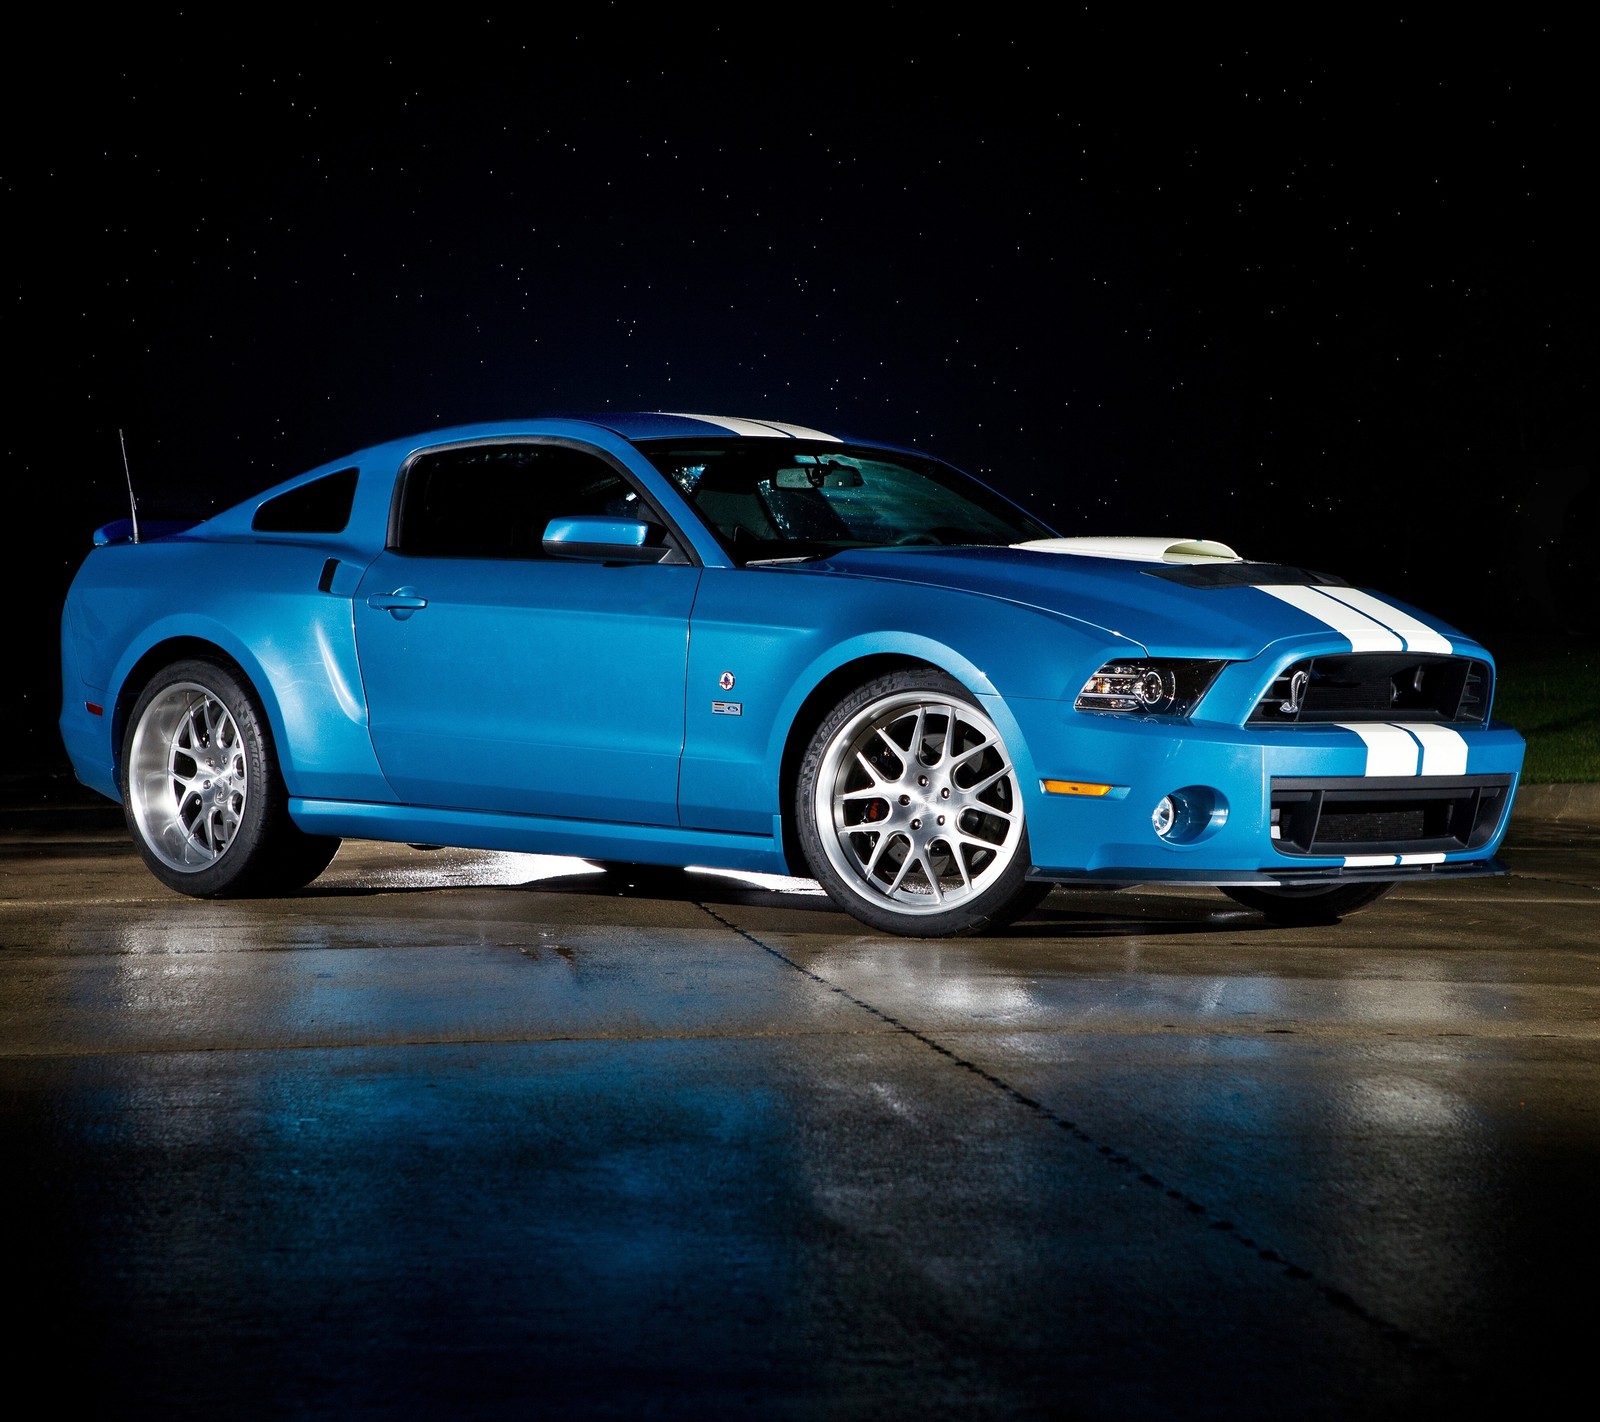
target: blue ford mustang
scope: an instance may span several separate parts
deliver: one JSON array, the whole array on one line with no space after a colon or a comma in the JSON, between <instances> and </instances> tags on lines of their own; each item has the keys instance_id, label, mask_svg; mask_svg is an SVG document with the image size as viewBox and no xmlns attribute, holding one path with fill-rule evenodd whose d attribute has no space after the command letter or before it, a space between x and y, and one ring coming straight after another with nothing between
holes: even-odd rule
<instances>
[{"instance_id":1,"label":"blue ford mustang","mask_svg":"<svg viewBox=\"0 0 1600 1422\"><path fill-rule=\"evenodd\" d=\"M1246 559L1219 543L1181 538L1066 538L988 487L927 454L783 423L668 413L608 414L458 427L360 450L191 526L101 528L69 591L62 618L63 740L82 783L120 802L143 860L164 884L196 896L261 894L303 887L326 867L344 837L575 855L613 864L693 865L813 876L844 909L874 928L926 937L991 929L1030 911L1056 883L1211 885L1280 922L1332 920L1402 881L1494 872L1523 761L1523 738L1491 719L1495 664L1482 646L1414 609L1303 568Z\"/></svg>"}]
</instances>

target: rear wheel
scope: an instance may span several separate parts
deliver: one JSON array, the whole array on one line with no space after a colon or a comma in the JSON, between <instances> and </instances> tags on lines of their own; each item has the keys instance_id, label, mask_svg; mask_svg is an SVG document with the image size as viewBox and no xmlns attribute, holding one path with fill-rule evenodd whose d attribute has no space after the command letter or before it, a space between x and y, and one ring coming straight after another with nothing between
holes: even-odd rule
<instances>
[{"instance_id":1,"label":"rear wheel","mask_svg":"<svg viewBox=\"0 0 1600 1422\"><path fill-rule=\"evenodd\" d=\"M1367 906L1393 887L1392 882L1323 885L1322 886L1224 887L1223 892L1243 906L1257 910L1275 922L1287 925L1298 925L1335 922L1343 916Z\"/></svg>"},{"instance_id":2,"label":"rear wheel","mask_svg":"<svg viewBox=\"0 0 1600 1422\"><path fill-rule=\"evenodd\" d=\"M322 872L339 848L339 839L305 834L288 818L288 796L275 758L268 721L252 688L233 668L209 659L188 659L163 668L145 686L129 718L120 765L125 816L136 844L149 869L170 888L198 897L268 894L301 887Z\"/></svg>"},{"instance_id":3,"label":"rear wheel","mask_svg":"<svg viewBox=\"0 0 1600 1422\"><path fill-rule=\"evenodd\" d=\"M803 760L796 793L799 836L810 870L834 900L859 920L880 929L916 937L975 933L1007 924L1044 900L1052 886L1027 881L1031 858L1018 779L999 729L954 679L931 669L896 673L868 682L844 698L817 729Z\"/></svg>"}]
</instances>

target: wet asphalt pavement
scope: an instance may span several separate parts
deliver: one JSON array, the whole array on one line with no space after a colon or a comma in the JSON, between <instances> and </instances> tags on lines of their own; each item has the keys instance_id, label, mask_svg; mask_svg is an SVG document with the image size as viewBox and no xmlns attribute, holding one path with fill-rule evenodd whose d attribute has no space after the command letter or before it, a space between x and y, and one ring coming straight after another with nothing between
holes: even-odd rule
<instances>
[{"instance_id":1,"label":"wet asphalt pavement","mask_svg":"<svg viewBox=\"0 0 1600 1422\"><path fill-rule=\"evenodd\" d=\"M1333 928L1276 930L1211 890L1054 894L1031 919L998 937L923 942L867 934L806 883L697 873L628 878L569 860L349 844L307 893L277 902L202 903L168 893L143 871L115 812L66 800L0 812L0 1088L14 1376L39 1378L53 1409L105 1418L1394 1418L1504 1416L1555 1406L1588 1380L1592 1300L1600 1265L1600 828L1519 818L1506 851L1513 877L1406 887Z\"/></svg>"}]
</instances>

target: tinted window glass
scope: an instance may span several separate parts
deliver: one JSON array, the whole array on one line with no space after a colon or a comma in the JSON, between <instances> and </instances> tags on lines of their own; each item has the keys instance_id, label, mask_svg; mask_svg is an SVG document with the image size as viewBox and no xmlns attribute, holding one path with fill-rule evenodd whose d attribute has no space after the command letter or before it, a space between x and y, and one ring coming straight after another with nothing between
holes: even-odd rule
<instances>
[{"instance_id":1,"label":"tinted window glass","mask_svg":"<svg viewBox=\"0 0 1600 1422\"><path fill-rule=\"evenodd\" d=\"M578 451L550 445L481 445L441 451L418 459L406 475L396 548L411 555L486 558L541 558L544 528L553 517L577 514L603 514L650 519L650 512L624 477L604 462Z\"/></svg>"},{"instance_id":2,"label":"tinted window glass","mask_svg":"<svg viewBox=\"0 0 1600 1422\"><path fill-rule=\"evenodd\" d=\"M811 556L817 557L845 549L899 544L945 546L1002 545L1050 536L1052 531L1012 502L948 465L925 457L840 445L769 439L722 442L640 442L639 449L679 488L726 549L742 562Z\"/></svg>"},{"instance_id":3,"label":"tinted window glass","mask_svg":"<svg viewBox=\"0 0 1600 1422\"><path fill-rule=\"evenodd\" d=\"M268 500L257 509L252 522L254 531L294 533L336 533L344 531L349 522L358 476L357 468L349 468L316 480Z\"/></svg>"}]
</instances>

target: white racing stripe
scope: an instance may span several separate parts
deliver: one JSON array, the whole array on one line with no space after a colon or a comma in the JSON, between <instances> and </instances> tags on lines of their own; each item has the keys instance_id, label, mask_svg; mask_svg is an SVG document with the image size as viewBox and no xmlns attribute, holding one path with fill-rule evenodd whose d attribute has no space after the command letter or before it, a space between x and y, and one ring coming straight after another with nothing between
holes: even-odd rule
<instances>
[{"instance_id":1,"label":"white racing stripe","mask_svg":"<svg viewBox=\"0 0 1600 1422\"><path fill-rule=\"evenodd\" d=\"M1422 764L1420 773L1425 776L1440 775L1465 775L1467 765L1467 743L1460 733L1447 727L1431 723L1397 723L1398 727L1410 733L1422 744Z\"/></svg>"},{"instance_id":2,"label":"white racing stripe","mask_svg":"<svg viewBox=\"0 0 1600 1422\"><path fill-rule=\"evenodd\" d=\"M1366 777L1452 775L1465 774L1468 744L1457 731L1431 723L1337 723L1361 737L1367 748L1367 763L1364 773ZM1376 867L1424 865L1445 862L1446 856L1442 851L1416 854L1345 856L1344 867Z\"/></svg>"},{"instance_id":3,"label":"white racing stripe","mask_svg":"<svg viewBox=\"0 0 1600 1422\"><path fill-rule=\"evenodd\" d=\"M1455 730L1432 723L1336 723L1359 736L1367 747L1367 763L1363 774L1368 777L1389 776L1453 776L1466 774L1468 748L1466 740Z\"/></svg>"},{"instance_id":4,"label":"white racing stripe","mask_svg":"<svg viewBox=\"0 0 1600 1422\"><path fill-rule=\"evenodd\" d=\"M1370 593L1347 587L1287 585L1283 586L1262 586L1260 590L1294 606L1348 638L1354 651L1406 650L1449 654L1453 649L1452 643L1433 628Z\"/></svg>"},{"instance_id":5,"label":"white racing stripe","mask_svg":"<svg viewBox=\"0 0 1600 1422\"><path fill-rule=\"evenodd\" d=\"M1349 640L1353 651L1391 651L1404 649L1403 640L1397 633L1345 603L1326 595L1320 589L1302 585L1262 586L1259 590L1291 605L1336 631Z\"/></svg>"},{"instance_id":6,"label":"white racing stripe","mask_svg":"<svg viewBox=\"0 0 1600 1422\"><path fill-rule=\"evenodd\" d=\"M1343 603L1377 621L1401 636L1408 651L1432 652L1449 654L1453 645L1442 634L1403 611L1364 591L1346 587L1323 587L1316 590L1328 597Z\"/></svg>"},{"instance_id":7,"label":"white racing stripe","mask_svg":"<svg viewBox=\"0 0 1600 1422\"><path fill-rule=\"evenodd\" d=\"M1364 775L1368 777L1397 776L1416 776L1419 772L1419 741L1402 727L1385 723L1337 723L1343 728L1356 734L1366 743L1367 761Z\"/></svg>"},{"instance_id":8,"label":"white racing stripe","mask_svg":"<svg viewBox=\"0 0 1600 1422\"><path fill-rule=\"evenodd\" d=\"M779 422L765 422L739 418L663 411L662 414L714 424L740 436L783 438L803 438L839 443L838 437L824 432L797 425Z\"/></svg>"},{"instance_id":9,"label":"white racing stripe","mask_svg":"<svg viewBox=\"0 0 1600 1422\"><path fill-rule=\"evenodd\" d=\"M842 442L837 436L824 432L799 425L781 422L770 422L770 427L792 437L827 441L832 442Z\"/></svg>"}]
</instances>

